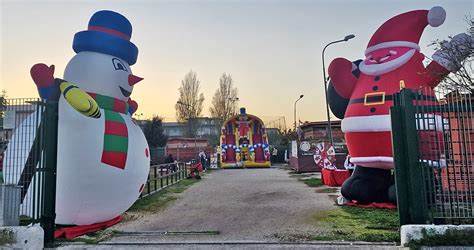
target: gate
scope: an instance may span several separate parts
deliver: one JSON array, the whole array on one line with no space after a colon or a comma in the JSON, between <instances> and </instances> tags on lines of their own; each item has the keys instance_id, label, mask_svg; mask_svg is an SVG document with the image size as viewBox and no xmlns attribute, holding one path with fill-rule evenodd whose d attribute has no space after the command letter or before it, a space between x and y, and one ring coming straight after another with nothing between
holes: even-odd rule
<instances>
[{"instance_id":1,"label":"gate","mask_svg":"<svg viewBox=\"0 0 474 250\"><path fill-rule=\"evenodd\" d=\"M56 174L57 148L58 114L58 105L57 101L45 100L30 98L28 99L6 99L6 104L4 107L4 115L3 130L9 140L4 156L3 170L4 182L8 185L17 185L21 187L21 198L20 215L26 216L28 221L35 223L40 223L45 233L45 243L50 243L54 242L55 214Z\"/></svg>"},{"instance_id":2,"label":"gate","mask_svg":"<svg viewBox=\"0 0 474 250\"><path fill-rule=\"evenodd\" d=\"M428 93L432 91L414 91L405 89L394 96L394 105L391 109L393 148L398 207L401 225L433 223L438 224L474 224L474 97L471 92L464 92L455 91L441 95L438 102L432 96L422 93Z\"/></svg>"}]
</instances>

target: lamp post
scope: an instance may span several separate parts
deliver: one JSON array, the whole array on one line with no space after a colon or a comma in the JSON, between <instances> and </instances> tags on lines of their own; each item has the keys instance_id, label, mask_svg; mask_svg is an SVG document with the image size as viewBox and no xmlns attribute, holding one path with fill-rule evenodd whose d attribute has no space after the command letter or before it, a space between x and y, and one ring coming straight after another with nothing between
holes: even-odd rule
<instances>
[{"instance_id":1,"label":"lamp post","mask_svg":"<svg viewBox=\"0 0 474 250\"><path fill-rule=\"evenodd\" d=\"M296 123L296 105L298 101L304 97L304 96L302 93L296 101L295 100L294 107L294 131L296 131L296 126L297 128Z\"/></svg>"},{"instance_id":2,"label":"lamp post","mask_svg":"<svg viewBox=\"0 0 474 250\"><path fill-rule=\"evenodd\" d=\"M345 38L340 40L337 40L329 43L323 48L322 53L323 76L325 93L326 104L326 108L328 125L329 140L331 145L333 144L332 129L330 115L328 100L327 80L326 74L325 63L324 53L326 49L329 45L346 41L348 41L356 36L352 34L345 36Z\"/></svg>"}]
</instances>

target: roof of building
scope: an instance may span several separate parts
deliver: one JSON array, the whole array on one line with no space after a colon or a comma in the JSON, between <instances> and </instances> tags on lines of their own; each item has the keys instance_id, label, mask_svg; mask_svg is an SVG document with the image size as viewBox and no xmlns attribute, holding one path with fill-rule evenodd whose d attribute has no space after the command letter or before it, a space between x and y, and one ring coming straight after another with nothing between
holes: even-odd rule
<instances>
[{"instance_id":1,"label":"roof of building","mask_svg":"<svg viewBox=\"0 0 474 250\"><path fill-rule=\"evenodd\" d=\"M203 142L207 141L207 138L194 138L182 137L178 136L180 137L170 137L168 138L168 142L173 141L187 141L191 142L198 141Z\"/></svg>"},{"instance_id":2,"label":"roof of building","mask_svg":"<svg viewBox=\"0 0 474 250\"><path fill-rule=\"evenodd\" d=\"M300 125L301 129L303 129L309 127L324 127L329 123L326 121L316 121L312 122L305 122L304 124ZM341 120L333 120L335 121L331 121L331 125L335 125L339 127L341 124Z\"/></svg>"}]
</instances>

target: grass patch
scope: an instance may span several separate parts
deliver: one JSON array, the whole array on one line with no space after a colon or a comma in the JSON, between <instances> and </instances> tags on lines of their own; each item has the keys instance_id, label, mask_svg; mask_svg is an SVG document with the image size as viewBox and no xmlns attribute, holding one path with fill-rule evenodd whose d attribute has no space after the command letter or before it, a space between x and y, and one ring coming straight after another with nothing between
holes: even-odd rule
<instances>
[{"instance_id":1,"label":"grass patch","mask_svg":"<svg viewBox=\"0 0 474 250\"><path fill-rule=\"evenodd\" d=\"M316 190L317 193L336 193L338 190L338 188L324 188Z\"/></svg>"},{"instance_id":2,"label":"grass patch","mask_svg":"<svg viewBox=\"0 0 474 250\"><path fill-rule=\"evenodd\" d=\"M323 228L325 232L311 237L312 240L334 240L355 241L384 242L400 242L399 227L399 220L397 210L361 208L356 207L344 206L336 209L314 215L312 218L314 224L317 224L318 227Z\"/></svg>"},{"instance_id":3,"label":"grass patch","mask_svg":"<svg viewBox=\"0 0 474 250\"><path fill-rule=\"evenodd\" d=\"M323 185L321 179L319 178L308 178L310 179L306 179L302 180L304 183L310 187L318 187Z\"/></svg>"},{"instance_id":4,"label":"grass patch","mask_svg":"<svg viewBox=\"0 0 474 250\"><path fill-rule=\"evenodd\" d=\"M160 210L167 206L171 202L176 200L177 198L176 194L182 193L190 186L198 181L194 179L185 179L173 185L159 191L149 196L139 199L127 212L155 212Z\"/></svg>"}]
</instances>

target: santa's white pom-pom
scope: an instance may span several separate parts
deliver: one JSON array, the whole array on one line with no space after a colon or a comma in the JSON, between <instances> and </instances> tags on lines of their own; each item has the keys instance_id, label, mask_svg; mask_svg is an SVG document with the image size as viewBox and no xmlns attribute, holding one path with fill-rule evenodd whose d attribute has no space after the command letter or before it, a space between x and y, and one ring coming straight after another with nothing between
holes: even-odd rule
<instances>
[{"instance_id":1,"label":"santa's white pom-pom","mask_svg":"<svg viewBox=\"0 0 474 250\"><path fill-rule=\"evenodd\" d=\"M443 8L439 6L432 7L429 11L427 16L429 25L433 27L437 27L443 24L446 18L446 12Z\"/></svg>"}]
</instances>

